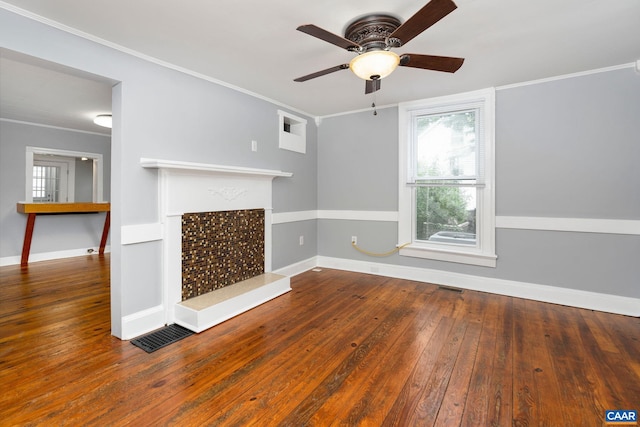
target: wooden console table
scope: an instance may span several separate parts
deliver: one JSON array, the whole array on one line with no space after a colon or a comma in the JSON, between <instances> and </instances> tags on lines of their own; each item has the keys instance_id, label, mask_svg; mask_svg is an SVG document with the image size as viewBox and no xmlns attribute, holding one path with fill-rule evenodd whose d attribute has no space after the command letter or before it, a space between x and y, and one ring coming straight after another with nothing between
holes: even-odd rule
<instances>
[{"instance_id":1,"label":"wooden console table","mask_svg":"<svg viewBox=\"0 0 640 427\"><path fill-rule=\"evenodd\" d=\"M39 214L64 214L85 213L106 212L105 220L99 250L99 254L104 254L110 225L110 203L92 203L88 202L72 203L31 203L17 202L17 212L28 215L21 259L21 266L27 266L29 255L36 215Z\"/></svg>"}]
</instances>

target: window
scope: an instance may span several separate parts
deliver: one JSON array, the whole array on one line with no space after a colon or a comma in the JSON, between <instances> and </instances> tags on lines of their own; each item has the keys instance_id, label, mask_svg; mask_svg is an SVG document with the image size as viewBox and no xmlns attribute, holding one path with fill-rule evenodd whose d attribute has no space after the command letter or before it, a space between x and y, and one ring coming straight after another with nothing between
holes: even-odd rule
<instances>
[{"instance_id":1,"label":"window","mask_svg":"<svg viewBox=\"0 0 640 427\"><path fill-rule=\"evenodd\" d=\"M26 147L25 203L50 202L103 202L103 197L103 163L102 154L34 147Z\"/></svg>"},{"instance_id":2,"label":"window","mask_svg":"<svg viewBox=\"0 0 640 427\"><path fill-rule=\"evenodd\" d=\"M495 245L494 157L494 90L490 89L465 94L400 104L399 109L400 136L399 243L405 245L400 251L400 255L493 267L496 265Z\"/></svg>"}]
</instances>

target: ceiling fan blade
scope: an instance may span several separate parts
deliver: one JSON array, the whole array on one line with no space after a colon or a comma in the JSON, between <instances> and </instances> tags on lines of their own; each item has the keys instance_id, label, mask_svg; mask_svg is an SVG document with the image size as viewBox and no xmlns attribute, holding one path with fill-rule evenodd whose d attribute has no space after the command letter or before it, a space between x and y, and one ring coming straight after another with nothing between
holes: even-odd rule
<instances>
[{"instance_id":1,"label":"ceiling fan blade","mask_svg":"<svg viewBox=\"0 0 640 427\"><path fill-rule=\"evenodd\" d=\"M464 61L464 58L460 58L428 55L412 54L403 54L400 58L400 65L404 66L453 73L457 71L462 65Z\"/></svg>"},{"instance_id":2,"label":"ceiling fan blade","mask_svg":"<svg viewBox=\"0 0 640 427\"><path fill-rule=\"evenodd\" d=\"M342 48L349 50L356 50L361 47L358 44L347 39L327 31L323 29L312 24L302 25L297 28L297 30L305 33Z\"/></svg>"},{"instance_id":3,"label":"ceiling fan blade","mask_svg":"<svg viewBox=\"0 0 640 427\"><path fill-rule=\"evenodd\" d=\"M369 94L377 91L380 90L381 86L381 81L380 79L377 79L373 80L366 80L365 83L366 83L365 88L365 94Z\"/></svg>"},{"instance_id":4,"label":"ceiling fan blade","mask_svg":"<svg viewBox=\"0 0 640 427\"><path fill-rule=\"evenodd\" d=\"M400 40L403 45L443 18L457 8L456 4L451 0L432 0L394 31L389 38L396 38Z\"/></svg>"},{"instance_id":5,"label":"ceiling fan blade","mask_svg":"<svg viewBox=\"0 0 640 427\"><path fill-rule=\"evenodd\" d=\"M294 79L294 81L298 82L302 82L331 73L349 68L349 64L343 64L329 68L313 73Z\"/></svg>"}]
</instances>

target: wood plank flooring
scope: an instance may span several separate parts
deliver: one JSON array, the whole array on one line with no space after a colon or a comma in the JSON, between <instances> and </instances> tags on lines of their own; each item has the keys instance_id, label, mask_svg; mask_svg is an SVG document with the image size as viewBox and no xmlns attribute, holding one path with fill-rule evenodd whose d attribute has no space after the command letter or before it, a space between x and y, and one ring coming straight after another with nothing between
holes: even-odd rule
<instances>
[{"instance_id":1,"label":"wood plank flooring","mask_svg":"<svg viewBox=\"0 0 640 427\"><path fill-rule=\"evenodd\" d=\"M310 271L292 278L291 292L206 331L149 354L110 335L109 255L84 257L0 268L0 426L32 425L327 426L603 426L605 409L640 409L640 319L470 291L458 292L422 283L334 270Z\"/></svg>"}]
</instances>

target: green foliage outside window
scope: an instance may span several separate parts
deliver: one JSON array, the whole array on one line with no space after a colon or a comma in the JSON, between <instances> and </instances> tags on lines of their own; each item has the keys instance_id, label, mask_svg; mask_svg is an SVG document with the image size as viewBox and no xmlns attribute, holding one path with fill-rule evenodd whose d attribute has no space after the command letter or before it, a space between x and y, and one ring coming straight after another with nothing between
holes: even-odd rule
<instances>
[{"instance_id":1,"label":"green foliage outside window","mask_svg":"<svg viewBox=\"0 0 640 427\"><path fill-rule=\"evenodd\" d=\"M416 189L416 200L417 204L416 223L417 226L416 235L417 240L427 240L432 235L441 231L459 231L475 233L475 210L467 211L467 203L468 199L459 187L421 187Z\"/></svg>"},{"instance_id":2,"label":"green foliage outside window","mask_svg":"<svg viewBox=\"0 0 640 427\"><path fill-rule=\"evenodd\" d=\"M475 188L465 188L451 185L416 187L416 240L428 240L431 235L443 231L453 231L475 233L475 203L469 203L471 198L469 191L475 192ZM475 144L476 122L475 111L460 112L422 116L417 121L418 140L420 144L429 144L434 142L430 138L430 132L439 127L450 129L451 133L445 166L442 166L442 158L438 159L430 157L418 161L416 173L420 180L436 182L442 180L444 175L449 178L465 175L465 171L461 169L458 162L466 156L475 154Z\"/></svg>"}]
</instances>

